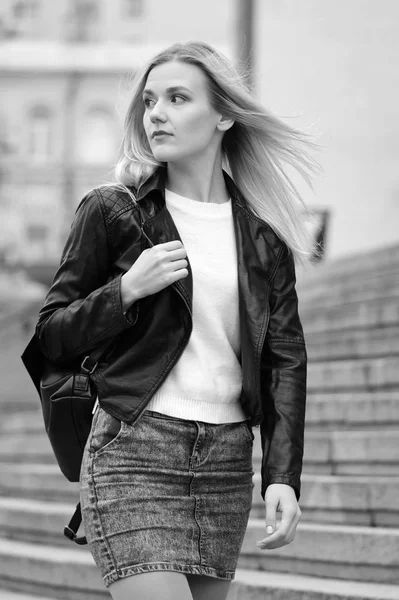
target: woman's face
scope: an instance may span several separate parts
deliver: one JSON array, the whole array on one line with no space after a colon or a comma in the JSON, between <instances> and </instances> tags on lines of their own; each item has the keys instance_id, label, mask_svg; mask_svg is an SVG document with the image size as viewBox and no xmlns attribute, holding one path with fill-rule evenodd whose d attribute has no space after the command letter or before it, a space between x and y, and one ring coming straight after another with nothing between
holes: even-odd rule
<instances>
[{"instance_id":1,"label":"woman's face","mask_svg":"<svg viewBox=\"0 0 399 600\"><path fill-rule=\"evenodd\" d=\"M212 142L220 143L222 138L219 122L222 116L214 110L210 102L206 76L200 68L194 65L176 61L172 61L155 67L149 73L143 94L145 109L143 120L144 128L155 159L161 162L172 162L203 155ZM156 135L159 130L166 133Z\"/></svg>"}]
</instances>

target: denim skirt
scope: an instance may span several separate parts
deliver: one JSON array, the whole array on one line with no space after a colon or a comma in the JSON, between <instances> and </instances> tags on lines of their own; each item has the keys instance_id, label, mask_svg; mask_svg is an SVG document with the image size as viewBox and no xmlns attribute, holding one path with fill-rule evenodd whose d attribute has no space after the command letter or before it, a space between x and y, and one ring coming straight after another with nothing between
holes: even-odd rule
<instances>
[{"instance_id":1,"label":"denim skirt","mask_svg":"<svg viewBox=\"0 0 399 600\"><path fill-rule=\"evenodd\" d=\"M247 421L219 424L176 418L146 409L132 425L120 421L99 407L94 415L90 435L85 446L80 479L80 495L84 528L91 553L107 587L116 580L124 577L151 571L171 571L189 574L205 575L226 580L233 580L251 509L254 484L252 459L253 439L252 429Z\"/></svg>"}]
</instances>

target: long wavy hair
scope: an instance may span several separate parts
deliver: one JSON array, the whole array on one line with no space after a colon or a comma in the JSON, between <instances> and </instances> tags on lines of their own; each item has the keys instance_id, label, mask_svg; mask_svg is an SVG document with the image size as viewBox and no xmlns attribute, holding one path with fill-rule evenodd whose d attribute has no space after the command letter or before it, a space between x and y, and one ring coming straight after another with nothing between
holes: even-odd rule
<instances>
[{"instance_id":1,"label":"long wavy hair","mask_svg":"<svg viewBox=\"0 0 399 600\"><path fill-rule=\"evenodd\" d=\"M241 72L219 51L204 42L176 43L158 54L134 77L132 84L132 95L125 119L124 134L119 158L115 168L115 178L118 186L128 193L135 200L130 187L137 188L162 164L154 158L143 127L144 104L142 96L148 75L154 67L172 61L178 61L195 65L201 69L207 77L210 101L215 110L234 120L234 124L224 135L222 142L223 168L228 172L243 195L250 210L261 219L267 222L292 251L296 260L304 264L315 253L304 217L306 212L303 200L286 169L294 167L311 187L311 176L319 171L319 167L309 151L318 147L309 134L288 125L265 109L249 90L245 82L245 72Z\"/></svg>"}]
</instances>

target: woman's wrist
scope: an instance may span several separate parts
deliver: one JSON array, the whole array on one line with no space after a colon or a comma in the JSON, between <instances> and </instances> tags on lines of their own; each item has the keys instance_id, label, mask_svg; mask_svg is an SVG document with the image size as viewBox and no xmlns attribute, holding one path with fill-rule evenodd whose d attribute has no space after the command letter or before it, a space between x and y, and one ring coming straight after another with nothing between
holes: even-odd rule
<instances>
[{"instance_id":1,"label":"woman's wrist","mask_svg":"<svg viewBox=\"0 0 399 600\"><path fill-rule=\"evenodd\" d=\"M139 299L137 292L134 291L131 286L126 279L126 273L121 278L121 293L122 307L124 314L129 309L131 305Z\"/></svg>"}]
</instances>

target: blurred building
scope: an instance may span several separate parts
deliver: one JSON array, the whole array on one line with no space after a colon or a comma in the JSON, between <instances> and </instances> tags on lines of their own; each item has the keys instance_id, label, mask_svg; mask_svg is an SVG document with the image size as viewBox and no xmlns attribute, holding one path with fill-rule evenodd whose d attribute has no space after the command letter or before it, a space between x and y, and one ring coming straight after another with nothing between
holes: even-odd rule
<instances>
[{"instance_id":1,"label":"blurred building","mask_svg":"<svg viewBox=\"0 0 399 600\"><path fill-rule=\"evenodd\" d=\"M93 0L1 0L0 9L0 256L3 248L26 262L48 260L57 262L76 205L87 190L112 178L129 92L126 76L155 52L172 42L198 38L216 45L231 57L237 55L236 40L238 3L246 0ZM398 242L399 200L399 112L399 38L397 31L399 4L396 0L351 0L342 4L328 0L280 0L276 2L254 0L254 80L256 93L267 107L290 123L317 135L322 150L318 156L325 173L315 181L315 193L302 189L307 204L332 210L326 241L329 258Z\"/></svg>"},{"instance_id":2,"label":"blurred building","mask_svg":"<svg viewBox=\"0 0 399 600\"><path fill-rule=\"evenodd\" d=\"M256 0L256 13L254 34L256 66L255 80L257 93L268 107L294 125L308 127L310 132L317 133L321 150L317 157L324 168L324 175L316 179L314 196L305 191L307 201L331 208L332 214L327 239L328 257L341 256L399 243L399 37L398 33L399 5L398 0L348 0L344 2L328 0L286 0L270 1Z\"/></svg>"},{"instance_id":3,"label":"blurred building","mask_svg":"<svg viewBox=\"0 0 399 600\"><path fill-rule=\"evenodd\" d=\"M86 191L112 178L112 168L117 157L129 92L128 80L135 68L160 49L179 39L205 39L224 49L229 27L225 14L226 2L215 3L211 0L188 4L182 0L111 0L2 0L0 7L0 170L0 254L6 252L9 260L30 263L46 261L57 262L76 206ZM205 13L212 8L218 19L210 22Z\"/></svg>"}]
</instances>

